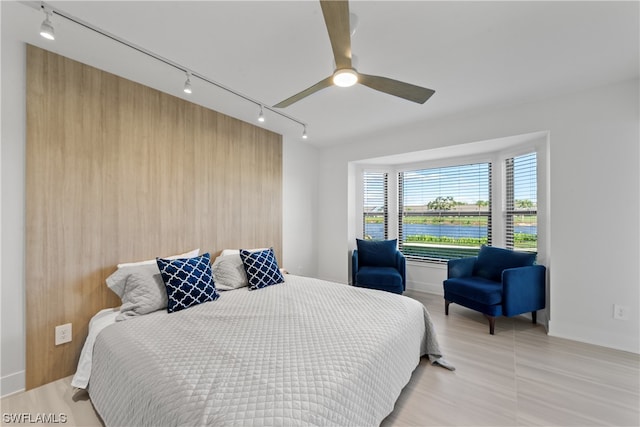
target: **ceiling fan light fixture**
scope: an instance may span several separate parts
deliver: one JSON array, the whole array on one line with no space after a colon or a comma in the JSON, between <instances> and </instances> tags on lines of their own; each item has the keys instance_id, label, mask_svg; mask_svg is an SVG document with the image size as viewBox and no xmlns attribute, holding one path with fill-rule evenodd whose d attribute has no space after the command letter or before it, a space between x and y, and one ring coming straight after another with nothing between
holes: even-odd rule
<instances>
[{"instance_id":1,"label":"ceiling fan light fixture","mask_svg":"<svg viewBox=\"0 0 640 427\"><path fill-rule=\"evenodd\" d=\"M350 68L346 68L344 69L340 69L335 71L333 75L333 82L336 86L343 87L349 87L355 85L358 81L358 74L354 69Z\"/></svg>"}]
</instances>

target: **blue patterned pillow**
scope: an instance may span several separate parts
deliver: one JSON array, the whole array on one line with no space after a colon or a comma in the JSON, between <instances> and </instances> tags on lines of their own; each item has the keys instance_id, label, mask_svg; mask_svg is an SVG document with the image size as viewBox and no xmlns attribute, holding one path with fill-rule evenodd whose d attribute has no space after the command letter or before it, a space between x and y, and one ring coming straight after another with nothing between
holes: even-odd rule
<instances>
[{"instance_id":1,"label":"blue patterned pillow","mask_svg":"<svg viewBox=\"0 0 640 427\"><path fill-rule=\"evenodd\" d=\"M249 284L249 290L254 290L285 282L283 275L280 271L272 247L270 249L252 252L242 249L240 250L240 254Z\"/></svg>"},{"instance_id":2,"label":"blue patterned pillow","mask_svg":"<svg viewBox=\"0 0 640 427\"><path fill-rule=\"evenodd\" d=\"M215 288L212 271L210 263L210 254L206 253L201 256L190 258L170 260L157 258L156 261L166 288L168 300L167 308L169 313L185 309L201 303L218 299L219 295Z\"/></svg>"}]
</instances>

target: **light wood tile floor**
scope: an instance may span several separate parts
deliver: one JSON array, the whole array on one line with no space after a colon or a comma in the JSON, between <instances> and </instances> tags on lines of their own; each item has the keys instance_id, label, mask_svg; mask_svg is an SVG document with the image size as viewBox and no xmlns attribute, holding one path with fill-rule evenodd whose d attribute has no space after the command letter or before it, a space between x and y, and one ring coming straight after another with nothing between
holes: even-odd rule
<instances>
[{"instance_id":1,"label":"light wood tile floor","mask_svg":"<svg viewBox=\"0 0 640 427\"><path fill-rule=\"evenodd\" d=\"M525 318L499 318L496 323L496 335L489 336L487 322L480 314L452 304L449 317L444 315L444 304L440 296L408 291L406 295L422 301L430 311L443 352L457 370L453 372L432 365L423 359L397 401L394 412L383 421L382 426L626 426L640 426L640 356L634 354L547 336L542 326L532 324ZM0 401L2 415L11 413L52 414L64 413L68 419L66 425L102 426L85 392L74 393L68 377L27 392L7 397Z\"/></svg>"}]
</instances>

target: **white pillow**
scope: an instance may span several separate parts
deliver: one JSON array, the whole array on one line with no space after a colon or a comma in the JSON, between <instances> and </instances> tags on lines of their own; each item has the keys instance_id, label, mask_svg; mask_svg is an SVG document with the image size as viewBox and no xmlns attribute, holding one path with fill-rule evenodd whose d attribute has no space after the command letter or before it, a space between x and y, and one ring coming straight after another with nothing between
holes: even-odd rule
<instances>
[{"instance_id":1,"label":"white pillow","mask_svg":"<svg viewBox=\"0 0 640 427\"><path fill-rule=\"evenodd\" d=\"M195 257L199 255L199 248L198 248L191 251L181 254L168 257L162 257L160 258L172 260L174 259L191 258ZM132 266L152 264L156 264L156 259L135 262L118 264L116 268L128 267Z\"/></svg>"},{"instance_id":2,"label":"white pillow","mask_svg":"<svg viewBox=\"0 0 640 427\"><path fill-rule=\"evenodd\" d=\"M240 250L238 249L226 249L222 251L220 256L234 255L238 255L239 257ZM254 249L246 249L247 251L252 252L260 251L270 249L268 248L256 248Z\"/></svg>"},{"instance_id":3,"label":"white pillow","mask_svg":"<svg viewBox=\"0 0 640 427\"><path fill-rule=\"evenodd\" d=\"M125 289L126 282L129 275L142 269L144 271L150 271L151 275L160 273L155 259L145 261L129 263L118 264L118 269L107 278L106 281L107 286L122 299ZM172 256L164 259L170 259L191 258L199 255L199 248L186 253Z\"/></svg>"},{"instance_id":4,"label":"white pillow","mask_svg":"<svg viewBox=\"0 0 640 427\"><path fill-rule=\"evenodd\" d=\"M217 257L212 266L214 281L216 289L224 291L236 289L248 286L248 282L244 266L238 252L225 255L221 255Z\"/></svg>"}]
</instances>

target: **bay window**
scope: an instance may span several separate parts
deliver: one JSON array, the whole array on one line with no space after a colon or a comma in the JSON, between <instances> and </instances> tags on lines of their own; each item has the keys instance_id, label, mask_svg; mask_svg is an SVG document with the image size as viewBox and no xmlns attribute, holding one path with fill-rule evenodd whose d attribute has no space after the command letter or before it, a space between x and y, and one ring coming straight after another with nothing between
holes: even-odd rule
<instances>
[{"instance_id":1,"label":"bay window","mask_svg":"<svg viewBox=\"0 0 640 427\"><path fill-rule=\"evenodd\" d=\"M444 264L451 259L477 255L482 245L504 247L522 251L539 251L545 244L539 242L538 188L545 188L545 139L526 143L528 147L515 145L471 156L434 159L430 161L366 165L361 168L362 228L356 225L357 235L365 239L398 239L398 247L408 260ZM545 209L545 193L541 197L541 209ZM543 215L541 226L544 231L546 222ZM543 181L538 183L539 175Z\"/></svg>"}]
</instances>

